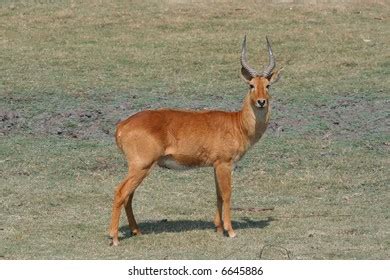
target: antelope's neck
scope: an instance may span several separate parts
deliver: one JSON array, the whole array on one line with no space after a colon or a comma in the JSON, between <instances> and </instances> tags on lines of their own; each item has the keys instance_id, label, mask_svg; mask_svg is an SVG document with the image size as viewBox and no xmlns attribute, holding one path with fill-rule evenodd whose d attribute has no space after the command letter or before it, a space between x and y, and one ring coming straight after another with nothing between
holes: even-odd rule
<instances>
[{"instance_id":1,"label":"antelope's neck","mask_svg":"<svg viewBox=\"0 0 390 280\"><path fill-rule=\"evenodd\" d=\"M266 107L260 109L252 105L249 95L245 99L243 105L242 110L238 112L240 121L240 126L244 137L248 139L249 146L254 145L261 137L265 131L268 125L270 117L270 111L271 109L268 101Z\"/></svg>"}]
</instances>

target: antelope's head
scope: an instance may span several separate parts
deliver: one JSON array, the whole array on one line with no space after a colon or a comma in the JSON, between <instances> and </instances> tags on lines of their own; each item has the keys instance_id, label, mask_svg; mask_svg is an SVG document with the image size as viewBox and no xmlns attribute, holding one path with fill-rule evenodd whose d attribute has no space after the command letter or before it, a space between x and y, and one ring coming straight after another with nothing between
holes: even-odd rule
<instances>
[{"instance_id":1,"label":"antelope's head","mask_svg":"<svg viewBox=\"0 0 390 280\"><path fill-rule=\"evenodd\" d=\"M256 70L249 66L247 59L247 52L246 35L245 35L242 46L241 58L240 59L242 68L241 69L241 74L246 83L249 85L250 89L249 93L251 102L253 106L259 109L268 108L270 99L269 90L270 86L278 80L280 76L281 69L277 71L274 71L276 64L274 56L272 51L271 46L267 37L266 38L269 56L269 63L267 67L261 72L256 71Z\"/></svg>"}]
</instances>

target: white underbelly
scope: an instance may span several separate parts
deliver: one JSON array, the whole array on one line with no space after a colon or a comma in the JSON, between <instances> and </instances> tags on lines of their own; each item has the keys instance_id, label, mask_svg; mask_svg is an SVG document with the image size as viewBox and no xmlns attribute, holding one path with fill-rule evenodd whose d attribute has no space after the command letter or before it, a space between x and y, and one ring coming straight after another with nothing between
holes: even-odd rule
<instances>
[{"instance_id":1,"label":"white underbelly","mask_svg":"<svg viewBox=\"0 0 390 280\"><path fill-rule=\"evenodd\" d=\"M183 165L181 164L171 157L167 156L166 156L164 157L163 157L158 160L158 165L161 167L176 170L187 170L192 168L193 167Z\"/></svg>"}]
</instances>

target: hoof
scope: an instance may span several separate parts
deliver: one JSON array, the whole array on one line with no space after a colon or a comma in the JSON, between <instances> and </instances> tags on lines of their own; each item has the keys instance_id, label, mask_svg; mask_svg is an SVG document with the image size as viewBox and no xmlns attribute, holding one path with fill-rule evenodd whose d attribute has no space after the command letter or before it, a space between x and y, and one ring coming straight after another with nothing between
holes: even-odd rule
<instances>
[{"instance_id":1,"label":"hoof","mask_svg":"<svg viewBox=\"0 0 390 280\"><path fill-rule=\"evenodd\" d=\"M237 237L236 233L232 230L230 231L225 231L225 235L230 238L236 238Z\"/></svg>"},{"instance_id":2,"label":"hoof","mask_svg":"<svg viewBox=\"0 0 390 280\"><path fill-rule=\"evenodd\" d=\"M142 235L141 231L138 229L134 229L132 232L132 236L137 236Z\"/></svg>"},{"instance_id":3,"label":"hoof","mask_svg":"<svg viewBox=\"0 0 390 280\"><path fill-rule=\"evenodd\" d=\"M215 228L215 232L219 233L223 233L224 231L222 227L220 226L216 226Z\"/></svg>"},{"instance_id":4,"label":"hoof","mask_svg":"<svg viewBox=\"0 0 390 280\"><path fill-rule=\"evenodd\" d=\"M112 239L110 243L110 246L115 246L115 247L119 245L119 243L118 239Z\"/></svg>"}]
</instances>

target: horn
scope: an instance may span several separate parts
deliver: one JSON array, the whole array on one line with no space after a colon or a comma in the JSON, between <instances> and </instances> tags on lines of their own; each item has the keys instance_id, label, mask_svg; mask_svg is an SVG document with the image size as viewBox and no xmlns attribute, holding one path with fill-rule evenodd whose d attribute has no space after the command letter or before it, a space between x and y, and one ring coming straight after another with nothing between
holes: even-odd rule
<instances>
[{"instance_id":1,"label":"horn","mask_svg":"<svg viewBox=\"0 0 390 280\"><path fill-rule=\"evenodd\" d=\"M253 77L254 77L258 74L256 70L250 67L247 61L247 47L246 40L246 36L245 34L242 46L242 50L240 60L242 67Z\"/></svg>"},{"instance_id":2,"label":"horn","mask_svg":"<svg viewBox=\"0 0 390 280\"><path fill-rule=\"evenodd\" d=\"M267 77L269 77L276 65L276 63L272 50L270 43L267 36L266 35L266 40L268 49L269 57L269 64L265 69L262 74L262 76Z\"/></svg>"}]
</instances>

